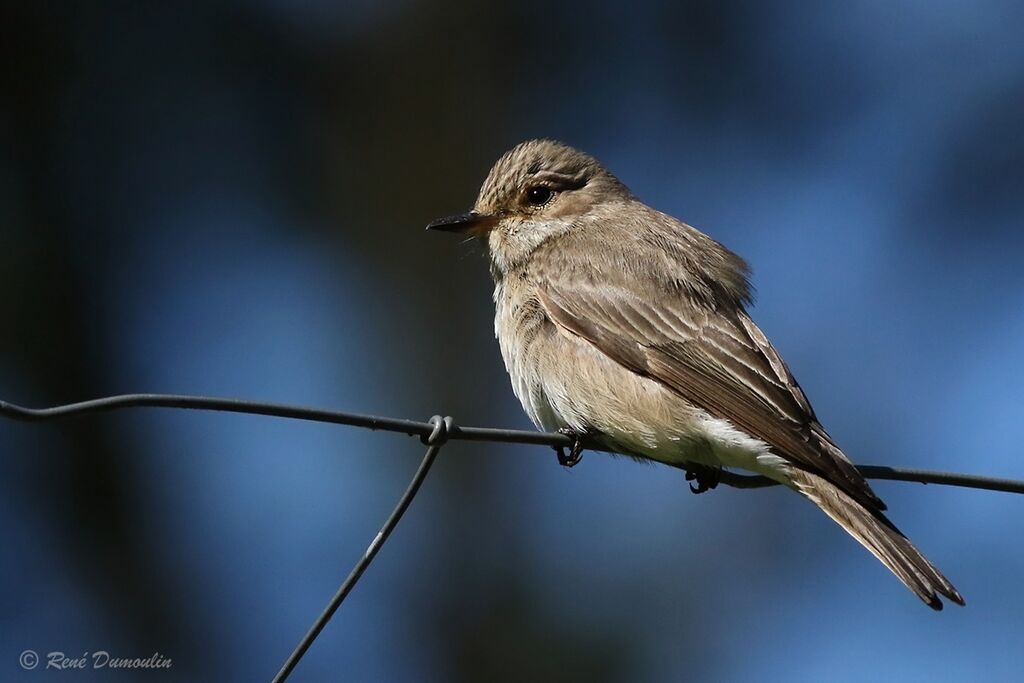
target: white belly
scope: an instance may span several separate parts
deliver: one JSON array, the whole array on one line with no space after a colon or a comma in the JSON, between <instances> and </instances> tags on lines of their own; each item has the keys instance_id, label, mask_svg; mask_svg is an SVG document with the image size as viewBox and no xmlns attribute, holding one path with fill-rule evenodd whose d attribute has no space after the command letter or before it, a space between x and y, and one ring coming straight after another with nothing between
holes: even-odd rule
<instances>
[{"instance_id":1,"label":"white belly","mask_svg":"<svg viewBox=\"0 0 1024 683\"><path fill-rule=\"evenodd\" d=\"M508 302L501 299L500 288L496 292L497 312L495 330L514 392L536 428L546 431L568 428L581 432L595 432L613 450L670 464L694 463L753 471L781 481L788 481L785 461L772 453L765 443L744 433L729 422L709 415L657 381L636 374L612 360L587 341L541 320L525 334L522 317L517 320Z\"/></svg>"}]
</instances>

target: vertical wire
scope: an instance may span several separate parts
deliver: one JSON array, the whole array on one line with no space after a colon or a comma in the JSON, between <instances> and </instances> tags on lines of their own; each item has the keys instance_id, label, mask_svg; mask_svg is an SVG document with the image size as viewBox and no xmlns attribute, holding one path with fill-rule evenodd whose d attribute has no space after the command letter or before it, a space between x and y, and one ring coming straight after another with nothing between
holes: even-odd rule
<instances>
[{"instance_id":1,"label":"vertical wire","mask_svg":"<svg viewBox=\"0 0 1024 683\"><path fill-rule=\"evenodd\" d=\"M340 606L372 561L381 547L395 528L418 491L442 446L443 442L429 446L418 468L405 492L399 500L395 508L346 579L288 658L273 680L274 683L283 683L290 675L298 663Z\"/></svg>"}]
</instances>

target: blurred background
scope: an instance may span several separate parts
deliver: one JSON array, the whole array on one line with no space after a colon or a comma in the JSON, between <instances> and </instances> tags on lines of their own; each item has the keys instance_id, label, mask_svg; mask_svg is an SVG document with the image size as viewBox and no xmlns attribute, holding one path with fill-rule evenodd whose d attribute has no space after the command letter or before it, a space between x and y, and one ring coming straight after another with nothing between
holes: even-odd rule
<instances>
[{"instance_id":1,"label":"blurred background","mask_svg":"<svg viewBox=\"0 0 1024 683\"><path fill-rule=\"evenodd\" d=\"M465 425L530 427L511 392L492 332L491 285L481 247L422 231L428 220L469 208L490 165L504 150L529 137L556 137L596 155L645 201L710 233L751 262L760 300L752 313L789 362L835 439L859 462L1024 477L1024 40L1024 8L1015 0L845 3L607 3L309 2L213 0L203 4L9 3L2 9L0 147L0 398L36 407L140 390L220 395L424 419L439 411ZM963 591L969 606L932 613L824 516L789 492L719 490L692 497L679 471L593 454L567 472L546 448L458 443L447 446L404 522L298 668L295 681L1020 680L1024 618L1024 497L879 481L894 519ZM71 680L269 680L366 546L412 475L423 448L408 437L259 417L148 410L40 424L0 423L0 668L3 679L46 679L17 667L22 650L171 657L170 672L48 672Z\"/></svg>"}]
</instances>

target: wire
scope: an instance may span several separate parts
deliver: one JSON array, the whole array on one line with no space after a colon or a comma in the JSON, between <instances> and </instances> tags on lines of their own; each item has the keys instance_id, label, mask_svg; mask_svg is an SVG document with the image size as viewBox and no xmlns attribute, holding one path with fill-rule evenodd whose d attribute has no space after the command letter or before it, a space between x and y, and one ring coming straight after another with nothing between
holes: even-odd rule
<instances>
[{"instance_id":1,"label":"wire","mask_svg":"<svg viewBox=\"0 0 1024 683\"><path fill-rule=\"evenodd\" d=\"M514 443L549 446L557 450L572 447L576 441L564 434L502 429L457 426L451 417L434 416L425 422L304 407L224 398L160 394L131 394L113 396L34 410L0 400L0 416L30 422L37 422L130 408L169 408L216 411L259 415L345 425L417 436L428 448L413 478L391 514L359 560L273 679L273 683L284 683L357 583L401 519L421 486L442 447L450 440ZM1024 494L1024 481L942 472L881 466L859 466L858 470L867 478L937 484ZM751 489L777 485L776 481L760 476L739 475L728 470L715 473L715 481L737 488ZM585 447L591 450L605 450L596 444L585 442Z\"/></svg>"},{"instance_id":2,"label":"wire","mask_svg":"<svg viewBox=\"0 0 1024 683\"><path fill-rule=\"evenodd\" d=\"M274 679L272 683L283 683L287 678L334 614L365 571L399 522L418 491L441 448L447 439L447 430L451 425L451 418L433 417L432 421L436 426L435 432L424 440L429 446L418 468L405 492L399 500L395 508L353 569L288 658Z\"/></svg>"},{"instance_id":3,"label":"wire","mask_svg":"<svg viewBox=\"0 0 1024 683\"><path fill-rule=\"evenodd\" d=\"M171 408L251 414L353 426L426 438L434 431L433 423L305 407L224 398L163 394L127 394L40 409L27 408L0 400L0 416L26 421L40 421L131 408ZM964 474L873 465L863 465L856 467L866 478L953 486L1024 494L1024 481ZM543 445L558 449L571 447L574 440L563 434L517 430L459 426L453 424L448 435L448 440L456 440ZM776 481L760 476L743 475L725 471L719 474L719 482L735 488L750 489L777 485ZM607 450L596 444L585 443L588 450Z\"/></svg>"}]
</instances>

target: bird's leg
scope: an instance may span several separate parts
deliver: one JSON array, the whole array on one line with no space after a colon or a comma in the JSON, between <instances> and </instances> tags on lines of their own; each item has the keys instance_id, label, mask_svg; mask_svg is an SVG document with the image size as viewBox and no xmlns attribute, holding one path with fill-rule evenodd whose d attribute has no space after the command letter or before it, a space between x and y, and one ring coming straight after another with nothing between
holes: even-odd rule
<instances>
[{"instance_id":1,"label":"bird's leg","mask_svg":"<svg viewBox=\"0 0 1024 683\"><path fill-rule=\"evenodd\" d=\"M584 437L587 436L586 432L580 432L570 428L560 428L557 432L574 440L568 455L565 454L564 448L560 446L555 448L559 464L565 467L570 468L578 464L582 460L583 442Z\"/></svg>"},{"instance_id":2,"label":"bird's leg","mask_svg":"<svg viewBox=\"0 0 1024 683\"><path fill-rule=\"evenodd\" d=\"M716 488L720 482L720 478L721 468L693 463L686 463L687 472L685 477L687 481L696 481L696 485L690 483L690 490L695 494L700 494L710 490Z\"/></svg>"}]
</instances>

